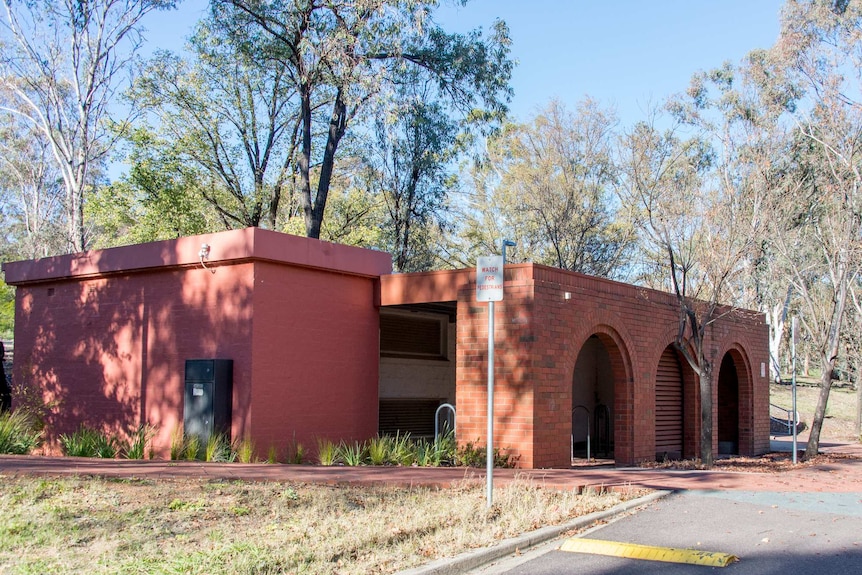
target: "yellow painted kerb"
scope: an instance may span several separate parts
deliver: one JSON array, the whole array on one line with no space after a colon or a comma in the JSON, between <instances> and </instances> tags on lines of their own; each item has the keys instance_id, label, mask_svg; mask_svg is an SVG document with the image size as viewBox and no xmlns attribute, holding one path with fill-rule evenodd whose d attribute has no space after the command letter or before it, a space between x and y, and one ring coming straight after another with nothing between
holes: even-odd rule
<instances>
[{"instance_id":1,"label":"yellow painted kerb","mask_svg":"<svg viewBox=\"0 0 862 575\"><path fill-rule=\"evenodd\" d=\"M562 551L576 552L636 559L711 566L716 567L724 567L739 560L736 556L724 553L650 546L617 542L578 538L574 538L566 540L561 547Z\"/></svg>"}]
</instances>

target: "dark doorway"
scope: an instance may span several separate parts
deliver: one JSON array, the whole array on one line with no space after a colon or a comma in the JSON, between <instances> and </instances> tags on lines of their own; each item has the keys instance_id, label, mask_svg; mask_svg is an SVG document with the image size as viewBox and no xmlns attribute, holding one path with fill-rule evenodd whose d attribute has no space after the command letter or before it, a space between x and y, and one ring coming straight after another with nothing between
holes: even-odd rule
<instances>
[{"instance_id":1,"label":"dark doorway","mask_svg":"<svg viewBox=\"0 0 862 575\"><path fill-rule=\"evenodd\" d=\"M718 404L717 408L718 424L718 455L724 455L739 454L739 381L736 364L729 353L724 356L721 363L718 381Z\"/></svg>"},{"instance_id":2,"label":"dark doorway","mask_svg":"<svg viewBox=\"0 0 862 575\"><path fill-rule=\"evenodd\" d=\"M615 382L610 354L606 344L596 334L586 340L577 358L572 381L572 420L571 446L573 458L596 458L613 459L613 430L612 410L614 403L614 387Z\"/></svg>"}]
</instances>

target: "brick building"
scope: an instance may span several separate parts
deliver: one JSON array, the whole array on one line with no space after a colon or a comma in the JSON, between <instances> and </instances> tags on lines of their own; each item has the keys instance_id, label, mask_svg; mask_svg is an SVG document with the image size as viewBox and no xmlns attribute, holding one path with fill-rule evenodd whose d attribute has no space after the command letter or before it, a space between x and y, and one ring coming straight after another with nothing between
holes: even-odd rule
<instances>
[{"instance_id":1,"label":"brick building","mask_svg":"<svg viewBox=\"0 0 862 575\"><path fill-rule=\"evenodd\" d=\"M147 422L157 426L156 453L166 457L172 433L183 425L183 409L189 398L185 359L231 359L230 435L252 438L262 454L298 442L313 450L318 438L362 440L381 432L409 431L415 435L432 435L438 406L447 403L455 406L458 442L486 443L487 304L475 302L475 273L473 269L392 275L390 255L252 228L4 265L7 283L16 286L14 378L39 388L54 408L47 421L51 448L56 449L56 438L83 423L119 432ZM672 346L678 315L675 299L668 294L534 264L505 266L505 299L495 305L495 444L515 455L521 468L569 467L572 455L585 457L587 441L593 455L614 459L619 466L660 457L696 457L699 433L699 394L696 379ZM714 449L754 455L769 450L767 327L758 313L732 309L709 329L707 346L714 365Z\"/></svg>"}]
</instances>

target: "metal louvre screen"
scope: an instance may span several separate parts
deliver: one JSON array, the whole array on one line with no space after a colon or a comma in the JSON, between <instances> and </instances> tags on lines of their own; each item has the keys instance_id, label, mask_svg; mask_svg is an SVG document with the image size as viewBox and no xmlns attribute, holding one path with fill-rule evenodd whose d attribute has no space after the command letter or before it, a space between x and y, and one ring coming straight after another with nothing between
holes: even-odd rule
<instances>
[{"instance_id":1,"label":"metal louvre screen","mask_svg":"<svg viewBox=\"0 0 862 575\"><path fill-rule=\"evenodd\" d=\"M433 437L435 413L441 403L440 399L381 399L379 403L379 422L378 431L380 435L392 435L409 433L411 437Z\"/></svg>"},{"instance_id":2,"label":"metal louvre screen","mask_svg":"<svg viewBox=\"0 0 862 575\"><path fill-rule=\"evenodd\" d=\"M388 356L427 358L439 358L444 356L443 339L443 324L440 319L427 317L392 314L380 314L380 345L381 355Z\"/></svg>"},{"instance_id":3,"label":"metal louvre screen","mask_svg":"<svg viewBox=\"0 0 862 575\"><path fill-rule=\"evenodd\" d=\"M660 359L657 372L655 391L655 421L656 451L657 455L665 455L672 458L677 458L681 457L683 446L683 386L680 363L673 348L666 348Z\"/></svg>"}]
</instances>

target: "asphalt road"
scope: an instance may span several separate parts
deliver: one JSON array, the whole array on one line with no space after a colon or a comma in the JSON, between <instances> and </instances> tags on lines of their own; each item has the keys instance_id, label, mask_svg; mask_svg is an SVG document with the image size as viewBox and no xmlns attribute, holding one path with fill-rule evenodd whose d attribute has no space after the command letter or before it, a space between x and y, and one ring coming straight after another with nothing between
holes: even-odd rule
<instances>
[{"instance_id":1,"label":"asphalt road","mask_svg":"<svg viewBox=\"0 0 862 575\"><path fill-rule=\"evenodd\" d=\"M520 556L507 558L473 572L477 575L563 575L568 574L591 575L695 574L716 571L729 574L766 575L797 575L862 574L862 493L791 493L707 490L676 493L580 535L592 539L735 554L740 559L726 568L629 559L560 551L561 540L554 541Z\"/></svg>"}]
</instances>

